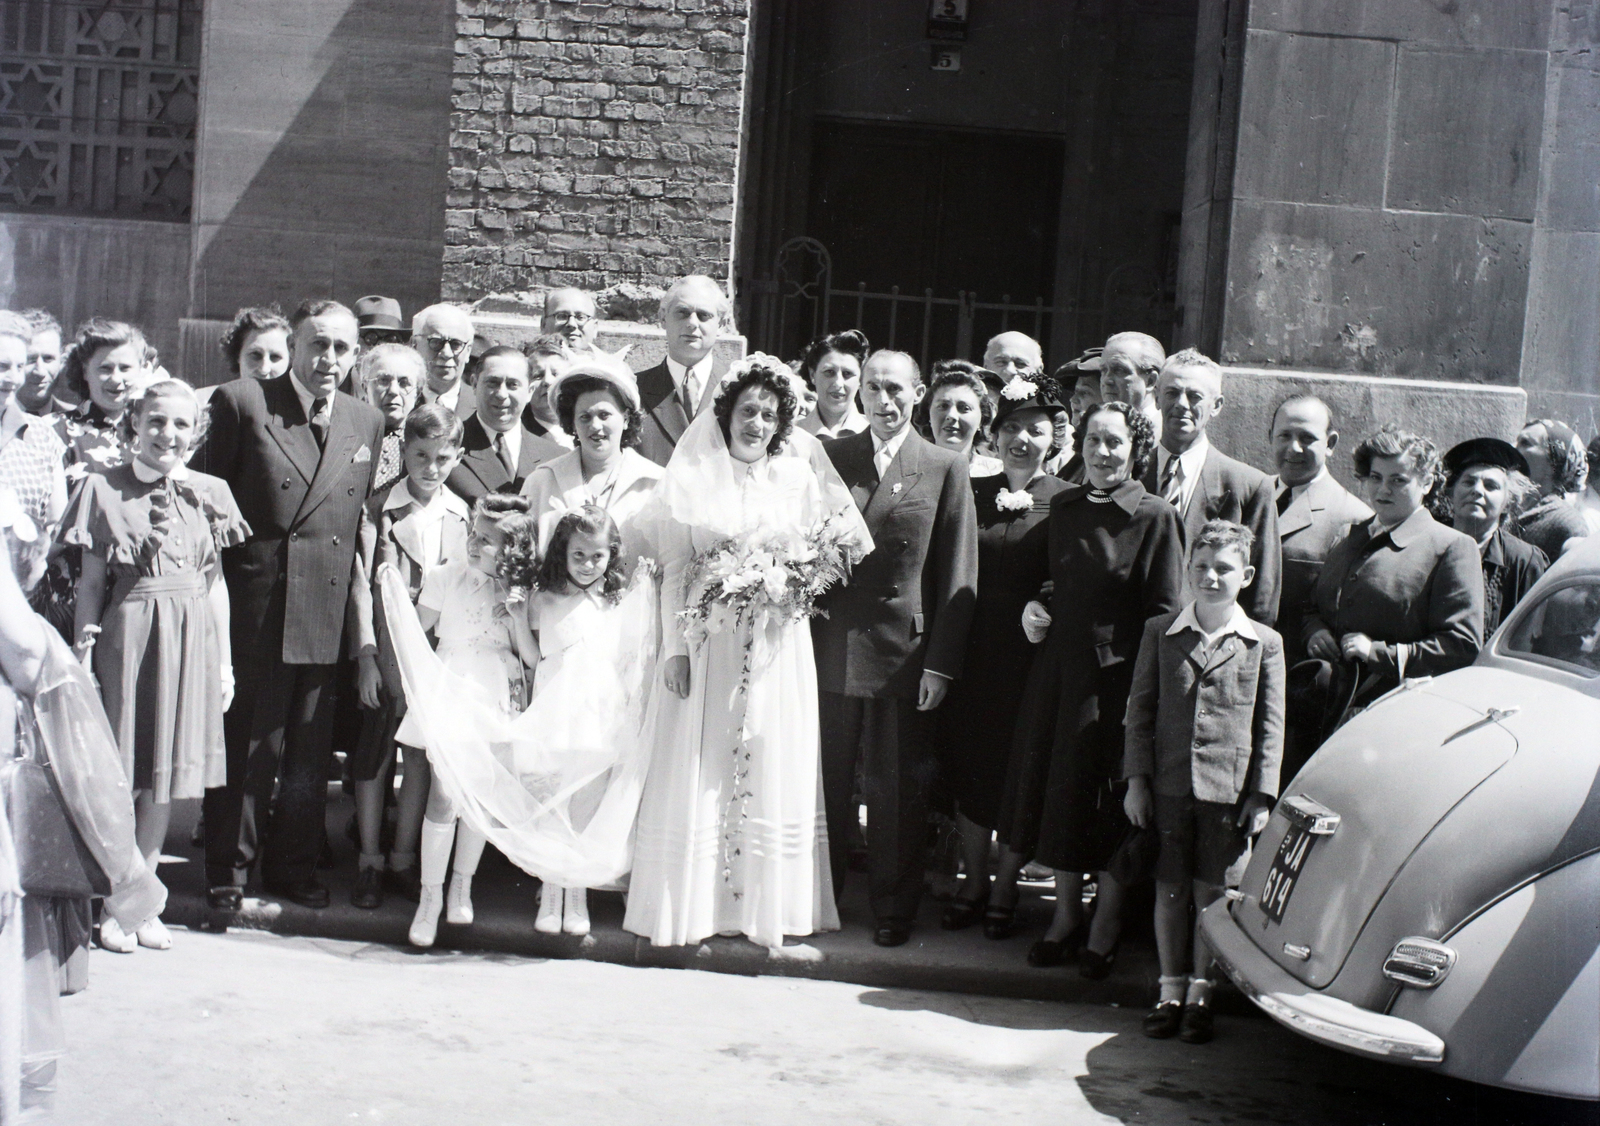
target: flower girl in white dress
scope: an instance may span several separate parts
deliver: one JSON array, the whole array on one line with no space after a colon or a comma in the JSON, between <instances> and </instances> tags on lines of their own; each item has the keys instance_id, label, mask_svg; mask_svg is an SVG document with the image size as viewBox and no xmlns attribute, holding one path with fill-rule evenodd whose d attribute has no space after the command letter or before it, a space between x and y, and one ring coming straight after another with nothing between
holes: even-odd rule
<instances>
[{"instance_id":1,"label":"flower girl in white dress","mask_svg":"<svg viewBox=\"0 0 1600 1126\"><path fill-rule=\"evenodd\" d=\"M525 667L537 663L537 647L529 631L523 601L533 582L537 529L526 498L489 493L475 505L465 561L446 564L427 574L411 624L421 630L436 629L437 655L444 667L472 683L454 704L510 717L521 710L525 696ZM420 838L420 899L408 936L411 943L424 948L434 945L441 908L451 924L470 925L474 918L470 886L486 841L483 830L460 816L459 802L447 779L441 782L436 744L419 718L409 712L395 736L401 744L424 747L435 770ZM442 891L453 841L455 854L447 905Z\"/></svg>"},{"instance_id":2,"label":"flower girl in white dress","mask_svg":"<svg viewBox=\"0 0 1600 1126\"><path fill-rule=\"evenodd\" d=\"M580 836L591 822L610 783L618 747L597 730L609 726L602 717L625 707L629 690L615 681L625 645L631 644L640 620L632 605L624 607L628 573L619 526L603 508L589 505L564 513L554 525L538 576L538 591L529 605L529 623L538 639L540 654L534 685L543 739L517 745L514 768L530 793L548 803L550 816L562 819ZM562 886L553 875L545 873L535 928L542 933L589 934L590 927L585 886ZM571 694L580 683L587 689L577 699ZM628 686L637 695L645 685ZM607 693L607 684L621 690Z\"/></svg>"}]
</instances>

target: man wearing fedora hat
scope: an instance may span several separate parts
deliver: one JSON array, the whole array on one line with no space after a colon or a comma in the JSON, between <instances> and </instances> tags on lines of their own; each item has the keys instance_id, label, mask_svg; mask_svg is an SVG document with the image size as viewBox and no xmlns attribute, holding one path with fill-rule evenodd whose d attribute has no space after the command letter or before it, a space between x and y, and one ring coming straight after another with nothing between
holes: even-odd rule
<instances>
[{"instance_id":1,"label":"man wearing fedora hat","mask_svg":"<svg viewBox=\"0 0 1600 1126\"><path fill-rule=\"evenodd\" d=\"M352 307L357 319L359 340L363 351L368 351L380 344L387 343L408 344L412 334L402 322L400 305L395 299L379 295L370 295L358 299Z\"/></svg>"}]
</instances>

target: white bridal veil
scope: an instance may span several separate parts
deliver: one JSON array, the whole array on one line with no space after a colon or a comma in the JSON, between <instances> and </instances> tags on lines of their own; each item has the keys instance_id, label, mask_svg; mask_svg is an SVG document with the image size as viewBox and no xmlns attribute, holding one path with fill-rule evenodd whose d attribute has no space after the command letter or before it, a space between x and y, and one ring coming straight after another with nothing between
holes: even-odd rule
<instances>
[{"instance_id":1,"label":"white bridal veil","mask_svg":"<svg viewBox=\"0 0 1600 1126\"><path fill-rule=\"evenodd\" d=\"M542 686L525 712L515 717L504 716L484 689L447 669L431 648L399 574L389 567L380 572L382 599L406 693L408 711L418 722L426 742L435 785L442 785L459 813L520 868L558 887L600 887L617 882L631 867L633 827L648 761L648 722L658 643L658 622L654 582L642 567L620 604L604 613L604 629L568 651L555 676Z\"/></svg>"}]
</instances>

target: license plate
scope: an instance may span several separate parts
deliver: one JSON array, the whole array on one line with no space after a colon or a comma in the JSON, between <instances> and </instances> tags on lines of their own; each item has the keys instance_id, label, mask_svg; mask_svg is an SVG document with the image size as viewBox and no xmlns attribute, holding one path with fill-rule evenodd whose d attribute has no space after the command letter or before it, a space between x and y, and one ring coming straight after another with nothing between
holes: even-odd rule
<instances>
[{"instance_id":1,"label":"license plate","mask_svg":"<svg viewBox=\"0 0 1600 1126\"><path fill-rule=\"evenodd\" d=\"M1289 902L1316 838L1306 826L1292 822L1279 846L1264 884L1260 899L1261 908L1272 922L1281 924Z\"/></svg>"}]
</instances>

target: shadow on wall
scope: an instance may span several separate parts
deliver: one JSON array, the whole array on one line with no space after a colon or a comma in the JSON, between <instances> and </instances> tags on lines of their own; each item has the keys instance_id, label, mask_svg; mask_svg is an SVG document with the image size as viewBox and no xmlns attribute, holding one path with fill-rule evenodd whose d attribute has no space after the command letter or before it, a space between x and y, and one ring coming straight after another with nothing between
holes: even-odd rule
<instances>
[{"instance_id":1,"label":"shadow on wall","mask_svg":"<svg viewBox=\"0 0 1600 1126\"><path fill-rule=\"evenodd\" d=\"M179 344L179 320L188 303L188 272L190 257L190 229L188 224L27 213L0 213L0 309L44 308L58 318L69 335L81 322L98 315L138 323L169 366L176 362Z\"/></svg>"},{"instance_id":2,"label":"shadow on wall","mask_svg":"<svg viewBox=\"0 0 1600 1126\"><path fill-rule=\"evenodd\" d=\"M331 296L349 303L368 293L396 297L406 316L438 299L450 128L450 83L455 37L455 7L430 0L328 0L316 6L266 6L246 0L213 0L207 4L206 52L202 77L206 87L197 178L193 298L189 315L197 321L228 321L239 307L277 302L286 312L307 296ZM219 356L186 340L185 353L198 383L225 378ZM216 332L190 325L185 334L214 339Z\"/></svg>"}]
</instances>

